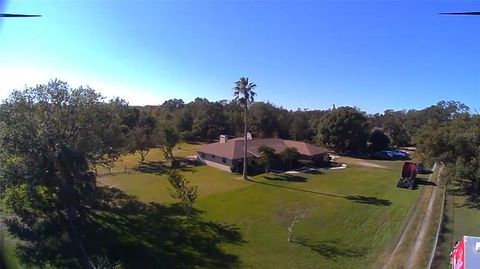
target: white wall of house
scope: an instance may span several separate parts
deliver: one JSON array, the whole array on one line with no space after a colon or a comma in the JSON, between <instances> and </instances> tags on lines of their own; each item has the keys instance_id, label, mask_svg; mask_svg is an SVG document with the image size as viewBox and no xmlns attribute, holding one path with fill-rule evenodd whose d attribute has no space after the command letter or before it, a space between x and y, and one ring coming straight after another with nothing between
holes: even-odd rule
<instances>
[{"instance_id":1,"label":"white wall of house","mask_svg":"<svg viewBox=\"0 0 480 269\"><path fill-rule=\"evenodd\" d=\"M215 167L215 168L223 170L229 172L231 172L230 166L221 164L216 162L207 160L201 157L200 154L197 154L197 158L200 162L205 164L209 166Z\"/></svg>"}]
</instances>

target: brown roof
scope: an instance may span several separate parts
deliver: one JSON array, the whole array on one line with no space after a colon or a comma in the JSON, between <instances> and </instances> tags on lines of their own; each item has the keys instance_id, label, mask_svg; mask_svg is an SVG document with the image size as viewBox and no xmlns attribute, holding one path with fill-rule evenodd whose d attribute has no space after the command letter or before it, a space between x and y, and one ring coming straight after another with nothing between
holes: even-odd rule
<instances>
[{"instance_id":1,"label":"brown roof","mask_svg":"<svg viewBox=\"0 0 480 269\"><path fill-rule=\"evenodd\" d=\"M301 155L310 156L327 153L328 149L321 148L314 145L298 141L278 139L279 138L267 138L265 139L258 139L248 140L247 145L247 152L249 156L259 156L258 148L264 145L273 148L277 153L282 151L288 147L295 147ZM243 158L243 139L237 138L229 140L225 143L218 142L204 145L197 151L231 159L239 159Z\"/></svg>"}]
</instances>

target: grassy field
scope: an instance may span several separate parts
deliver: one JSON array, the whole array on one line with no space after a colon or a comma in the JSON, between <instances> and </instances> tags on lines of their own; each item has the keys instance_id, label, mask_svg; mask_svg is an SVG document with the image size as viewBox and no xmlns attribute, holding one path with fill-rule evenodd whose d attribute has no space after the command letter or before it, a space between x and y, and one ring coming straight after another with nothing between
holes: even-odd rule
<instances>
[{"instance_id":1,"label":"grassy field","mask_svg":"<svg viewBox=\"0 0 480 269\"><path fill-rule=\"evenodd\" d=\"M114 167L110 170L104 167L98 167L98 173L101 174L116 173L128 171L133 170L138 164L140 160L140 154L136 152L136 153L124 155L119 160L115 162ZM183 157L187 156L196 155L196 150L202 145L200 144L179 143L181 144L176 145L173 151L173 155L177 157ZM163 152L160 148L153 148L148 154L145 161L149 162L154 161L163 161L165 160Z\"/></svg>"},{"instance_id":2,"label":"grassy field","mask_svg":"<svg viewBox=\"0 0 480 269\"><path fill-rule=\"evenodd\" d=\"M344 161L353 161L346 170L325 170L319 174L302 174L298 175L268 174L253 177L251 181L243 181L237 176L205 166L191 167L182 172L193 184L199 186L199 198L195 207L203 212L203 219L235 226L240 232L243 240L234 244L221 244L225 251L238 257L241 268L367 268L375 263L381 252L389 247L399 231L405 215L417 197L419 192L395 188L402 162L391 162L385 161L367 162L374 165L367 166L365 160L359 163L351 160ZM172 203L168 190L168 184L164 175L160 173L132 173L101 177L101 183L114 186L147 202ZM308 212L295 227L292 242L287 242L287 229L286 224L294 217L285 213L295 208L307 208Z\"/></svg>"},{"instance_id":3,"label":"grassy field","mask_svg":"<svg viewBox=\"0 0 480 269\"><path fill-rule=\"evenodd\" d=\"M160 160L159 167L141 172L119 173L99 177L100 184L116 188L103 188L106 202L98 208L85 225L86 245L91 255L108 255L113 261L120 260L126 268L157 268L161 266L183 268L372 268L385 251L389 249L397 236L407 213L419 194L420 189L412 191L395 188L402 162L360 160L342 157L338 161L349 163L348 168L341 170L324 170L316 174L265 174L252 177L250 181L245 181L239 176L206 166L190 166L182 168L181 173L199 188L199 197L195 206L198 211L189 221L182 217L183 213L170 204L174 202L169 193L169 187L162 162L164 158L159 150L153 150L147 160L154 163ZM287 242L287 226L295 216L288 212L298 208L305 209L306 215L296 224L291 242ZM180 145L175 152L176 156L193 155L198 145ZM129 155L116 164L115 169L121 170L122 165L137 165L139 156ZM58 253L71 248L61 244L49 252ZM117 188L141 201L137 203L117 190ZM56 260L49 259L52 268L62 268L63 264L55 265ZM38 248L28 250L35 253ZM27 268L33 268L31 264Z\"/></svg>"},{"instance_id":4,"label":"grassy field","mask_svg":"<svg viewBox=\"0 0 480 269\"><path fill-rule=\"evenodd\" d=\"M467 182L455 181L448 185L445 205L443 229L440 238L440 244L437 250L437 256L433 268L448 268L449 260L449 254L451 251L455 242L461 239L463 235L480 236L480 201L478 196L470 195L468 191L466 192L465 186L468 186Z\"/></svg>"},{"instance_id":5,"label":"grassy field","mask_svg":"<svg viewBox=\"0 0 480 269\"><path fill-rule=\"evenodd\" d=\"M169 190L170 186L166 178L166 174L148 173L123 173L100 177L98 182L118 188L128 193L137 197L146 202L157 202L161 203L168 202L173 202ZM182 174L189 180L191 185L195 185L199 187L199 199L214 193L225 192L237 188L248 186L253 183L242 180L240 176L234 176L224 171L206 166L194 166L183 169Z\"/></svg>"},{"instance_id":6,"label":"grassy field","mask_svg":"<svg viewBox=\"0 0 480 269\"><path fill-rule=\"evenodd\" d=\"M435 239L440 217L443 200L443 187L440 174L443 168L440 166L435 166L433 173L429 174L428 178L424 175L417 175L417 182L418 186L422 186L420 196L417 200L406 225L399 240L397 245L392 250L385 253L386 255L382 268L427 268L429 263L432 250L435 248Z\"/></svg>"}]
</instances>

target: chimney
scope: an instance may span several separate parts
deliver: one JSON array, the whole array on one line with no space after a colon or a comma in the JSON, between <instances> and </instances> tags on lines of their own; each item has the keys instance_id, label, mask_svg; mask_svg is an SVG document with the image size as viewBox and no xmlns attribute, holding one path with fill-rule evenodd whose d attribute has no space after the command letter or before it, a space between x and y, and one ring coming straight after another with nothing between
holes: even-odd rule
<instances>
[{"instance_id":1,"label":"chimney","mask_svg":"<svg viewBox=\"0 0 480 269\"><path fill-rule=\"evenodd\" d=\"M250 132L247 132L247 140L252 140L252 136Z\"/></svg>"},{"instance_id":2,"label":"chimney","mask_svg":"<svg viewBox=\"0 0 480 269\"><path fill-rule=\"evenodd\" d=\"M226 135L220 135L220 143L226 143L228 140L228 136Z\"/></svg>"}]
</instances>

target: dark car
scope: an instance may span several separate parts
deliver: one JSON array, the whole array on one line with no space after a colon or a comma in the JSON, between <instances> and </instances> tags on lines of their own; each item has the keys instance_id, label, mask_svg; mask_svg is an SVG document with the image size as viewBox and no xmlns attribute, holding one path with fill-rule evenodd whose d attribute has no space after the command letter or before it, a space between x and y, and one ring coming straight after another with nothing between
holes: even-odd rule
<instances>
[{"instance_id":1,"label":"dark car","mask_svg":"<svg viewBox=\"0 0 480 269\"><path fill-rule=\"evenodd\" d=\"M432 171L427 168L424 163L419 163L417 166L417 173L422 174L428 174L432 172Z\"/></svg>"},{"instance_id":2,"label":"dark car","mask_svg":"<svg viewBox=\"0 0 480 269\"><path fill-rule=\"evenodd\" d=\"M394 160L395 159L399 159L404 160L409 158L409 157L408 153L402 150L396 149L397 150L392 150L390 151L393 155Z\"/></svg>"},{"instance_id":3,"label":"dark car","mask_svg":"<svg viewBox=\"0 0 480 269\"><path fill-rule=\"evenodd\" d=\"M394 158L394 154L391 151L385 150L382 151L374 152L373 157L377 159L387 160L392 159Z\"/></svg>"}]
</instances>

